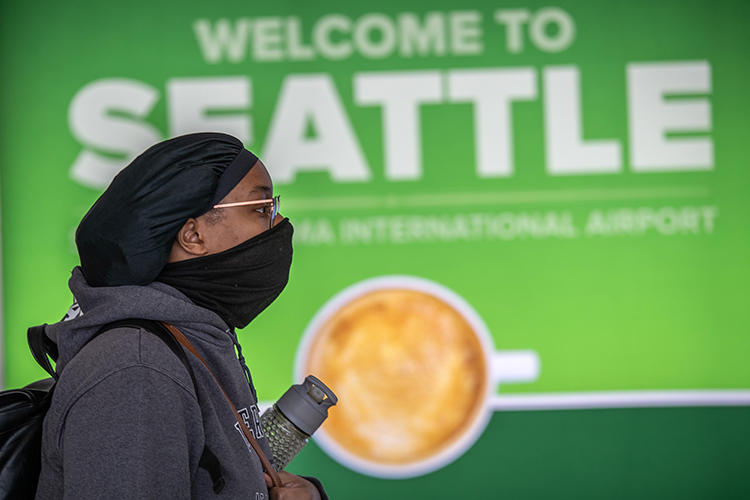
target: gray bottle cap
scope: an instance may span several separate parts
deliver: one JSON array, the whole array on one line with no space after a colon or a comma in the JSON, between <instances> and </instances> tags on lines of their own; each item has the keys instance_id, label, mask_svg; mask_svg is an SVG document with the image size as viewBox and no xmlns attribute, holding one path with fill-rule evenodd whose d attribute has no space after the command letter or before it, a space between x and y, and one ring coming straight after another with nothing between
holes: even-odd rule
<instances>
[{"instance_id":1,"label":"gray bottle cap","mask_svg":"<svg viewBox=\"0 0 750 500\"><path fill-rule=\"evenodd\" d=\"M277 407L289 421L302 431L309 436L313 434L328 416L328 408L338 403L338 398L329 388L313 375L308 375L302 384L296 384L291 386L276 403Z\"/></svg>"}]
</instances>

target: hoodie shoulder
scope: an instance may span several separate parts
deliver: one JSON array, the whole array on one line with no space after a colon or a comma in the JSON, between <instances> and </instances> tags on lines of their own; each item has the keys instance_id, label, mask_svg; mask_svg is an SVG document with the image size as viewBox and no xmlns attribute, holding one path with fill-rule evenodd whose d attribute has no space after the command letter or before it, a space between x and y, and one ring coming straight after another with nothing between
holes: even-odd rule
<instances>
[{"instance_id":1,"label":"hoodie shoulder","mask_svg":"<svg viewBox=\"0 0 750 500\"><path fill-rule=\"evenodd\" d=\"M151 332L135 327L119 327L102 333L86 344L64 368L56 385L53 397L53 407L50 411L56 410L63 413L79 397L106 378L119 371L133 367L162 373L165 383L173 386L174 390L184 391L195 400L196 395L192 380L185 366L164 341Z\"/></svg>"},{"instance_id":2,"label":"hoodie shoulder","mask_svg":"<svg viewBox=\"0 0 750 500\"><path fill-rule=\"evenodd\" d=\"M100 334L89 342L80 350L63 371L62 377L71 378L72 372L77 372L83 367L87 373L95 372L102 374L131 365L138 364L165 371L187 385L192 387L192 382L187 370L182 362L164 341L156 335L142 328L126 326L114 328Z\"/></svg>"}]
</instances>

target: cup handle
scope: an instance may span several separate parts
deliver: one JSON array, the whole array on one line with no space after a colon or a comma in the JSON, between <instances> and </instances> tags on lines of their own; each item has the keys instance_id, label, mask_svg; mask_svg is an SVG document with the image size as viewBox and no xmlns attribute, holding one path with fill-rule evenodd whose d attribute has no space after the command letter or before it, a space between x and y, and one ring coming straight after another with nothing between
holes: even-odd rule
<instances>
[{"instance_id":1,"label":"cup handle","mask_svg":"<svg viewBox=\"0 0 750 500\"><path fill-rule=\"evenodd\" d=\"M504 350L502 351L497 351L492 355L491 360L492 377L495 383L510 383L533 382L538 378L540 371L540 361L537 352L532 350Z\"/></svg>"}]
</instances>

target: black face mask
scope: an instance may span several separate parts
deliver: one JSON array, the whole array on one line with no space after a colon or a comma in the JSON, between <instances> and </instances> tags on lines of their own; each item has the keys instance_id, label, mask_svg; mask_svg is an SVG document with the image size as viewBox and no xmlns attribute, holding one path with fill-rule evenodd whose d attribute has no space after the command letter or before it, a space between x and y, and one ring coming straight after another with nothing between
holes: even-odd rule
<instances>
[{"instance_id":1,"label":"black face mask","mask_svg":"<svg viewBox=\"0 0 750 500\"><path fill-rule=\"evenodd\" d=\"M274 227L234 247L219 253L168 264L163 269L156 280L171 286L182 292L196 304L215 312L231 327L243 328L272 302L281 292L287 284L292 257L292 241L293 227L287 218Z\"/></svg>"}]
</instances>

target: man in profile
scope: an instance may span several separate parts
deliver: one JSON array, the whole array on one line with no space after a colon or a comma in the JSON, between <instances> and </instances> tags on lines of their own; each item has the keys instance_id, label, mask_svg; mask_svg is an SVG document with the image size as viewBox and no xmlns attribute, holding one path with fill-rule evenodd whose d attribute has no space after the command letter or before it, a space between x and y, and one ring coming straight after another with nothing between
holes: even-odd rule
<instances>
[{"instance_id":1,"label":"man in profile","mask_svg":"<svg viewBox=\"0 0 750 500\"><path fill-rule=\"evenodd\" d=\"M152 498L207 498L219 493L225 498L261 500L266 498L311 499L327 498L318 480L281 472L282 486L273 488L257 454L251 447L221 389L220 384L267 457L272 455L260 425L256 393L234 329L245 327L279 295L287 283L292 255L292 225L278 213L278 202L266 167L234 137L216 133L201 133L177 137L152 146L122 170L81 221L75 236L81 264L73 269L69 285L76 302L63 321L46 327L45 334L58 346L57 383L44 424L41 471L37 499ZM108 324L127 319L155 320L174 325L188 338L214 375L195 356L187 355L195 379L166 343L148 330L135 326L119 326L100 333Z\"/></svg>"}]
</instances>

